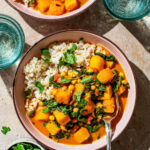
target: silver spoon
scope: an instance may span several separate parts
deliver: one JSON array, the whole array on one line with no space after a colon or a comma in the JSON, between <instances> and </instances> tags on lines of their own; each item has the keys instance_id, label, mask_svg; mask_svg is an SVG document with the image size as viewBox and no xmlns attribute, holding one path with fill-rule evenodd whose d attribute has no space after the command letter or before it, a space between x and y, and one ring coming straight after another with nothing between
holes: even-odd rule
<instances>
[{"instance_id":1,"label":"silver spoon","mask_svg":"<svg viewBox=\"0 0 150 150\"><path fill-rule=\"evenodd\" d=\"M115 96L116 98L115 99L116 105L114 113L109 116L104 117L103 119L105 123L106 134L107 146L107 150L111 150L111 121L117 116L119 109L119 102L117 94Z\"/></svg>"}]
</instances>

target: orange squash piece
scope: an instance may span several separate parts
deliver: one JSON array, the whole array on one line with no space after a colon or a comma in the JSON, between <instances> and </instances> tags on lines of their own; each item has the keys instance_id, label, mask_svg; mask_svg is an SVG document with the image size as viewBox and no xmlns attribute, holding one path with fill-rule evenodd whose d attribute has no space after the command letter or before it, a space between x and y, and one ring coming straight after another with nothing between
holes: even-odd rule
<instances>
[{"instance_id":1,"label":"orange squash piece","mask_svg":"<svg viewBox=\"0 0 150 150\"><path fill-rule=\"evenodd\" d=\"M65 115L64 113L57 110L56 109L53 113L56 118L57 122L61 125L65 125L72 120L70 118L69 115Z\"/></svg>"},{"instance_id":2,"label":"orange squash piece","mask_svg":"<svg viewBox=\"0 0 150 150\"><path fill-rule=\"evenodd\" d=\"M106 67L111 69L114 65L115 63L112 61L106 61Z\"/></svg>"},{"instance_id":3,"label":"orange squash piece","mask_svg":"<svg viewBox=\"0 0 150 150\"><path fill-rule=\"evenodd\" d=\"M78 83L76 84L75 85L75 89L73 95L74 95L80 91L84 92L85 87L82 83Z\"/></svg>"},{"instance_id":4,"label":"orange squash piece","mask_svg":"<svg viewBox=\"0 0 150 150\"><path fill-rule=\"evenodd\" d=\"M89 132L88 132L87 128L83 127L81 127L74 135L74 140L75 138L76 142L80 144L81 143L85 142L90 136Z\"/></svg>"},{"instance_id":5,"label":"orange squash piece","mask_svg":"<svg viewBox=\"0 0 150 150\"><path fill-rule=\"evenodd\" d=\"M55 93L55 98L58 103L68 104L70 100L71 96L71 94L70 90L68 90L58 89L56 95Z\"/></svg>"},{"instance_id":6,"label":"orange squash piece","mask_svg":"<svg viewBox=\"0 0 150 150\"><path fill-rule=\"evenodd\" d=\"M87 92L84 98L87 102L87 105L83 108L87 111L83 112L83 115L87 115L94 112L95 108L95 105L91 99L91 96L90 91L88 94Z\"/></svg>"},{"instance_id":7,"label":"orange squash piece","mask_svg":"<svg viewBox=\"0 0 150 150\"><path fill-rule=\"evenodd\" d=\"M49 9L51 0L38 0L38 8L41 13L44 13L45 12Z\"/></svg>"},{"instance_id":8,"label":"orange squash piece","mask_svg":"<svg viewBox=\"0 0 150 150\"><path fill-rule=\"evenodd\" d=\"M65 13L65 5L61 2L57 0L55 1L53 1L50 6L48 13L50 15L55 15L56 16L61 15Z\"/></svg>"},{"instance_id":9,"label":"orange squash piece","mask_svg":"<svg viewBox=\"0 0 150 150\"><path fill-rule=\"evenodd\" d=\"M54 123L53 121L48 123L47 122L46 127L49 132L50 133L52 134L50 135L57 135L55 134L59 133L60 129L61 130L55 123L55 121Z\"/></svg>"},{"instance_id":10,"label":"orange squash piece","mask_svg":"<svg viewBox=\"0 0 150 150\"><path fill-rule=\"evenodd\" d=\"M107 113L113 113L115 109L115 103L114 98L110 98L112 99L104 100L103 103L104 111Z\"/></svg>"},{"instance_id":11,"label":"orange squash piece","mask_svg":"<svg viewBox=\"0 0 150 150\"><path fill-rule=\"evenodd\" d=\"M93 58L91 58L89 67L95 71L93 72L98 72L103 69L104 69L105 62L103 58L97 55L93 56L91 57Z\"/></svg>"},{"instance_id":12,"label":"orange squash piece","mask_svg":"<svg viewBox=\"0 0 150 150\"><path fill-rule=\"evenodd\" d=\"M49 119L50 112L49 114L49 112L45 113L43 113L43 109L46 107L41 107L43 108L38 109L35 114L34 119L40 121L48 121Z\"/></svg>"},{"instance_id":13,"label":"orange squash piece","mask_svg":"<svg viewBox=\"0 0 150 150\"><path fill-rule=\"evenodd\" d=\"M126 88L122 85L121 85L117 92L118 97L119 96L123 94L126 90Z\"/></svg>"},{"instance_id":14,"label":"orange squash piece","mask_svg":"<svg viewBox=\"0 0 150 150\"><path fill-rule=\"evenodd\" d=\"M106 100L111 98L113 93L111 85L107 85L106 88L105 93L104 91L104 96L99 98L101 99L99 100Z\"/></svg>"},{"instance_id":15,"label":"orange squash piece","mask_svg":"<svg viewBox=\"0 0 150 150\"><path fill-rule=\"evenodd\" d=\"M71 11L77 8L78 7L78 3L77 0L65 0L65 7L67 11Z\"/></svg>"},{"instance_id":16,"label":"orange squash piece","mask_svg":"<svg viewBox=\"0 0 150 150\"><path fill-rule=\"evenodd\" d=\"M73 97L72 95L73 99L70 104L72 105L75 101L74 95L79 92L81 91L84 92L85 88L85 86L81 83L77 83L76 85L75 83L75 88L73 93Z\"/></svg>"},{"instance_id":17,"label":"orange squash piece","mask_svg":"<svg viewBox=\"0 0 150 150\"><path fill-rule=\"evenodd\" d=\"M108 68L101 70L97 76L97 77L100 82L105 84L109 82L113 79L114 75L112 72L112 70Z\"/></svg>"}]
</instances>

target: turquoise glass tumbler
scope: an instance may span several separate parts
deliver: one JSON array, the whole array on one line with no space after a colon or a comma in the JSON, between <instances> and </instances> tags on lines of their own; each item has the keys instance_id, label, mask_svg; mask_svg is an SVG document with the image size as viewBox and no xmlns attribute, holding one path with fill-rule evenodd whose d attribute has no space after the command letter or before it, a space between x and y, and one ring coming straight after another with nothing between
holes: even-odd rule
<instances>
[{"instance_id":1,"label":"turquoise glass tumbler","mask_svg":"<svg viewBox=\"0 0 150 150\"><path fill-rule=\"evenodd\" d=\"M117 18L122 20L133 21L140 19L147 15L150 11L150 0L103 0L103 2L106 8L111 14Z\"/></svg>"},{"instance_id":2,"label":"turquoise glass tumbler","mask_svg":"<svg viewBox=\"0 0 150 150\"><path fill-rule=\"evenodd\" d=\"M15 20L8 16L3 14L0 14L0 69L2 69L7 68L12 65L19 59L23 52L25 44L25 38L24 33L21 27Z\"/></svg>"}]
</instances>

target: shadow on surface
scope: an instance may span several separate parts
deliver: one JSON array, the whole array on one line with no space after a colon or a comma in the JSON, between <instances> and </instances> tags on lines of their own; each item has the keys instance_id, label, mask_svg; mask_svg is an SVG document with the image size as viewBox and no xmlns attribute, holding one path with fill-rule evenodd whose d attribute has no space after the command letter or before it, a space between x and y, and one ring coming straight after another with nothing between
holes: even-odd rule
<instances>
[{"instance_id":1,"label":"shadow on surface","mask_svg":"<svg viewBox=\"0 0 150 150\"><path fill-rule=\"evenodd\" d=\"M83 29L95 32L100 35L102 35L104 34L113 28L119 21L111 16L104 7L102 1L97 0L95 4L83 13L69 20L56 22L50 22L43 20L39 20L35 18L32 18L28 16L21 13L22 14L20 14L27 23L35 30L44 36L49 34L50 33L55 32L59 30L70 29ZM150 29L147 28L145 24L142 20L138 20L140 21L129 22L123 21L120 22L139 40L142 43L147 51L150 52L150 41L149 43L150 35Z\"/></svg>"},{"instance_id":2,"label":"shadow on surface","mask_svg":"<svg viewBox=\"0 0 150 150\"><path fill-rule=\"evenodd\" d=\"M149 146L150 148L150 142L149 144L150 138L150 130L149 126L150 120L149 113L150 115L150 82L143 72L135 65L132 63L131 62L136 77L137 83L137 87L138 93L136 105L133 116L132 117L127 127L124 131L112 144L112 149L117 150L148 150ZM101 150L105 150L105 147L104 149Z\"/></svg>"},{"instance_id":3,"label":"shadow on surface","mask_svg":"<svg viewBox=\"0 0 150 150\"><path fill-rule=\"evenodd\" d=\"M3 70L0 70L0 76L1 76L3 80L10 95L11 97L12 95L12 88L14 77L18 64L20 61L20 60L22 57L15 63L15 64L10 67ZM29 49L30 45L26 44L25 43L25 48L23 54Z\"/></svg>"}]
</instances>

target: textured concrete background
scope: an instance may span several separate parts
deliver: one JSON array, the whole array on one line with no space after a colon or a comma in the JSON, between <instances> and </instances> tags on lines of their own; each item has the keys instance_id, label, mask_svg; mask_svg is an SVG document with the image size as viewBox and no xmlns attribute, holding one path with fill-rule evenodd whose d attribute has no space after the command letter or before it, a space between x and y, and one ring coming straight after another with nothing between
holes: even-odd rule
<instances>
[{"instance_id":1,"label":"textured concrete background","mask_svg":"<svg viewBox=\"0 0 150 150\"><path fill-rule=\"evenodd\" d=\"M48 34L58 30L71 28L72 29L84 29L92 31L101 35L105 34L105 36L117 44L124 52L127 56L131 62L133 68L137 79L138 93L137 103L135 109L134 114L129 124L125 130L112 144L112 150L148 150L150 147L150 80L150 41L150 17L146 17L140 21L132 22L121 22L115 19L107 13L101 1L99 0L88 10L79 16L70 20L62 22L52 23L48 22L44 22L36 19L32 19L26 15L20 14L13 9L3 0L1 0L0 7L0 13L8 14L17 20L21 25L25 33L26 39L26 43L24 53L33 44L44 36ZM7 69L0 71L0 128L4 125L10 126L12 130L5 136L0 133L0 150L4 150L7 145L15 139L26 137L30 137L24 129L20 123L15 113L12 101L12 83L18 62L14 65Z\"/></svg>"}]
</instances>

